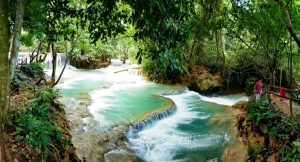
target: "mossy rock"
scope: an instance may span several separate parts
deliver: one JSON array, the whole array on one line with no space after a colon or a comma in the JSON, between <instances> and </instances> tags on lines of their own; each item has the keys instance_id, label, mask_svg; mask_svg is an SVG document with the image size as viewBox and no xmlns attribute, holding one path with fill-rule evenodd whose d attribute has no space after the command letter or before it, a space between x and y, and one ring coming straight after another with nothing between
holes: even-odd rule
<instances>
[{"instance_id":1,"label":"mossy rock","mask_svg":"<svg viewBox=\"0 0 300 162\"><path fill-rule=\"evenodd\" d=\"M72 58L70 59L70 63L73 67L74 66L79 69L91 69L104 68L110 65L111 63L111 61L106 59L102 59L86 60L80 60Z\"/></svg>"},{"instance_id":2,"label":"mossy rock","mask_svg":"<svg viewBox=\"0 0 300 162\"><path fill-rule=\"evenodd\" d=\"M244 110L245 110L247 102L248 101L239 101L232 106L232 107L237 109Z\"/></svg>"},{"instance_id":3,"label":"mossy rock","mask_svg":"<svg viewBox=\"0 0 300 162\"><path fill-rule=\"evenodd\" d=\"M192 90L194 90L201 93L208 94L215 93L219 92L223 85L223 81L221 76L218 74L211 74L207 69L200 66L193 66L191 69L190 73L190 77L187 80L185 84Z\"/></svg>"}]
</instances>

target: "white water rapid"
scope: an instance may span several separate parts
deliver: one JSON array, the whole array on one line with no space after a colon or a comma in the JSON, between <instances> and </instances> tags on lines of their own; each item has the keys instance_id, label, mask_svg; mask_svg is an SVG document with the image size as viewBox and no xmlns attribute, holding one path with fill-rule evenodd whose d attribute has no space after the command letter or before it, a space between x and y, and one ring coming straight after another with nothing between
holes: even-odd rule
<instances>
[{"instance_id":1,"label":"white water rapid","mask_svg":"<svg viewBox=\"0 0 300 162\"><path fill-rule=\"evenodd\" d=\"M133 148L141 159L147 162L155 162L190 161L189 157L187 157L176 159L176 156L180 156L185 150L195 151L204 150L211 151L228 143L231 137L227 132L219 134L203 131L201 134L201 129L205 129L192 123L198 120L206 120L213 114L205 112L205 108L201 112L201 107L205 107L205 105L198 106L196 103L202 100L230 106L240 100L247 100L247 97L239 96L211 97L202 96L195 92L187 90L185 93L181 94L165 96L173 100L177 108L177 112L173 115L157 122L151 126L138 132L136 137L128 138L129 146ZM182 127L187 127L192 125L193 129L197 129L200 131L186 130L190 128L179 128ZM196 158L194 159L202 161L214 159L216 157L207 158L207 159Z\"/></svg>"},{"instance_id":2,"label":"white water rapid","mask_svg":"<svg viewBox=\"0 0 300 162\"><path fill-rule=\"evenodd\" d=\"M71 66L68 66L60 83L56 86L63 98L68 116L71 121L73 133L73 142L78 149L79 155L86 158L90 161L114 161L113 158L123 155L128 156L131 149L143 161L149 162L194 161L203 161L216 159L220 160L222 154L225 146L229 144L232 138L228 126L229 121L215 123L210 121L214 116L219 115L228 114L226 105L229 106L240 100L246 100L247 98L240 95L236 95L217 97L207 97L180 87L153 83L145 80L137 69L136 65L123 65L117 61L113 61L112 65L104 69L92 70L79 70ZM162 110L170 101L153 94L160 94L167 98L171 99L175 105L174 110L166 111L143 122L143 127L135 128L130 126L129 129L136 129L133 134L128 135L128 126L139 121L146 114L156 111ZM125 133L127 146L129 150L125 148L121 141L120 133ZM172 93L162 93L171 91ZM87 99L89 104L85 104Z\"/></svg>"}]
</instances>

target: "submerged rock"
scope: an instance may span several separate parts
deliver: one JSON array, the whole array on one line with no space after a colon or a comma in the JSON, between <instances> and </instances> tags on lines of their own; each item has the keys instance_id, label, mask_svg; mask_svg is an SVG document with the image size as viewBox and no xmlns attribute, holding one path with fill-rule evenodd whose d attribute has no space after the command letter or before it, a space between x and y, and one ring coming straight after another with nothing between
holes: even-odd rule
<instances>
[{"instance_id":1,"label":"submerged rock","mask_svg":"<svg viewBox=\"0 0 300 162\"><path fill-rule=\"evenodd\" d=\"M105 159L105 161L108 162L140 162L140 160L133 154L132 153L122 149L118 149L120 150L113 150L104 155Z\"/></svg>"}]
</instances>

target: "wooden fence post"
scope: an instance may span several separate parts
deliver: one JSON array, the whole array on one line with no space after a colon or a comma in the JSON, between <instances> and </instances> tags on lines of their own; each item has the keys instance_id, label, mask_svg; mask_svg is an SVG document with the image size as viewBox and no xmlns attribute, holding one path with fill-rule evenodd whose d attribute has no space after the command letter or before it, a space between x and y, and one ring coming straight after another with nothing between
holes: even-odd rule
<instances>
[{"instance_id":1,"label":"wooden fence post","mask_svg":"<svg viewBox=\"0 0 300 162\"><path fill-rule=\"evenodd\" d=\"M289 99L290 113L291 117L293 117L293 109L292 96L292 92L290 89L290 101Z\"/></svg>"}]
</instances>

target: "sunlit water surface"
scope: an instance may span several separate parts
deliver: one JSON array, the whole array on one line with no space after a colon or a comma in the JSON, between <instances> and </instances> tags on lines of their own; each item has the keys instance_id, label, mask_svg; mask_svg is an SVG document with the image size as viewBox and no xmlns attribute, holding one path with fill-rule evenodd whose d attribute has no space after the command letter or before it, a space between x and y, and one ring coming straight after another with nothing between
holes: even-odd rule
<instances>
[{"instance_id":1,"label":"sunlit water surface","mask_svg":"<svg viewBox=\"0 0 300 162\"><path fill-rule=\"evenodd\" d=\"M122 65L115 61L109 68L93 70L78 70L73 67L68 66L61 82L56 88L63 97L76 103L89 97L90 103L87 108L98 123L96 126L102 129L108 129L120 125L124 125L136 122L152 112L164 109L171 103L167 98L171 99L176 104L176 112L172 115L159 121L149 124L146 128L141 130L136 136L128 139L128 146L133 149L138 157L144 161L152 162L173 161L185 161L194 162L210 160L220 160L223 151L233 138L230 133L228 127L232 121L228 121L220 123L211 122L210 119L216 115L221 116L229 113L228 107L240 100L247 100L245 96L237 95L218 97L208 97L202 96L195 92L187 90L181 93L171 93L184 88L180 86L158 84L147 81L140 76L137 69L132 69L122 72L117 72L123 69L131 68L135 68L137 65ZM165 94L161 92L169 92L165 99L154 94ZM74 107L70 104L65 107L70 110Z\"/></svg>"}]
</instances>

